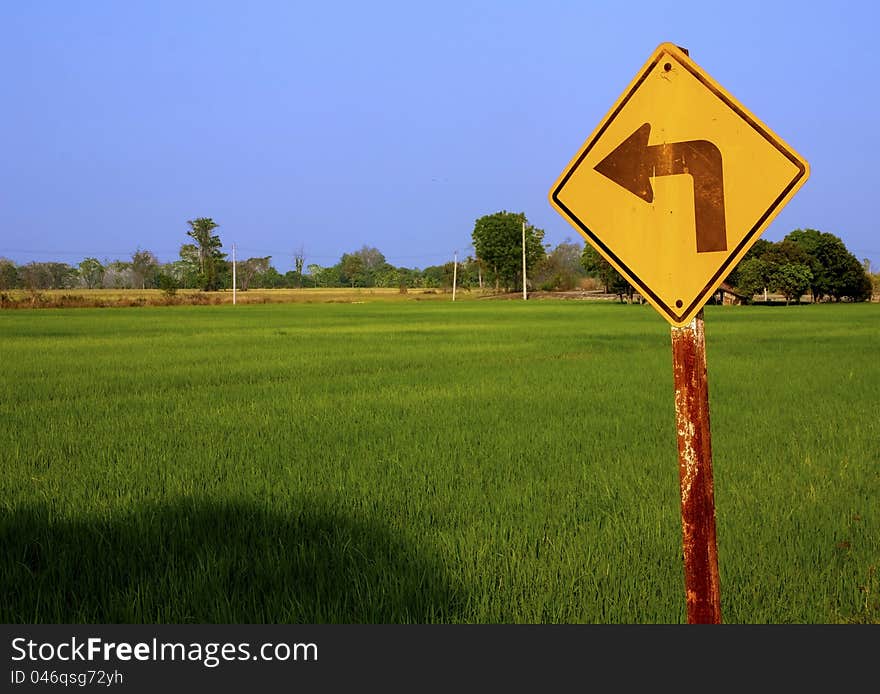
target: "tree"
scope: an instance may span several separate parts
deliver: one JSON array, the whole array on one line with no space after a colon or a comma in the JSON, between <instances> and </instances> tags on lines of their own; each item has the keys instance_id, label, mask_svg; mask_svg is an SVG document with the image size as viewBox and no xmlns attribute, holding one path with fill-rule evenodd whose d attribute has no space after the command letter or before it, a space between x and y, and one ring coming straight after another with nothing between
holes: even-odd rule
<instances>
[{"instance_id":1,"label":"tree","mask_svg":"<svg viewBox=\"0 0 880 694\"><path fill-rule=\"evenodd\" d=\"M199 287L200 267L198 247L194 244L182 244L179 249L179 259L173 263L173 267L169 273L173 276L179 287L194 288Z\"/></svg>"},{"instance_id":2,"label":"tree","mask_svg":"<svg viewBox=\"0 0 880 694\"><path fill-rule=\"evenodd\" d=\"M51 262L31 262L19 269L20 282L26 288L33 291L41 289L60 289L74 286L76 282L77 270L65 263Z\"/></svg>"},{"instance_id":3,"label":"tree","mask_svg":"<svg viewBox=\"0 0 880 694\"><path fill-rule=\"evenodd\" d=\"M442 286L446 275L445 269L443 265L435 265L424 268L421 273L421 283L424 288L438 288Z\"/></svg>"},{"instance_id":4,"label":"tree","mask_svg":"<svg viewBox=\"0 0 880 694\"><path fill-rule=\"evenodd\" d=\"M453 282L455 282L458 288L465 288L465 284L462 284L460 276L457 276L457 272L454 261L449 261L441 265L430 266L424 269L422 276L426 278L426 286L442 288L445 290L453 288Z\"/></svg>"},{"instance_id":5,"label":"tree","mask_svg":"<svg viewBox=\"0 0 880 694\"><path fill-rule=\"evenodd\" d=\"M43 289L48 289L51 285L51 280L42 263L30 262L23 266L19 270L19 274L22 286L31 291Z\"/></svg>"},{"instance_id":6,"label":"tree","mask_svg":"<svg viewBox=\"0 0 880 694\"><path fill-rule=\"evenodd\" d=\"M400 271L392 266L385 264L381 269L374 274L374 280L375 286L385 288L396 287L400 287L402 282L402 276Z\"/></svg>"},{"instance_id":7,"label":"tree","mask_svg":"<svg viewBox=\"0 0 880 694\"><path fill-rule=\"evenodd\" d=\"M377 248L364 245L357 251L351 254L361 259L361 268L359 278L359 286L363 286L367 287L376 286L378 282L378 276L389 269L394 269L386 261L385 257Z\"/></svg>"},{"instance_id":8,"label":"tree","mask_svg":"<svg viewBox=\"0 0 880 694\"><path fill-rule=\"evenodd\" d=\"M731 286L741 289L739 273L740 268L743 263L748 260L758 258L762 258L767 252L773 248L774 243L765 239L759 238L752 245L740 261L727 276L724 281Z\"/></svg>"},{"instance_id":9,"label":"tree","mask_svg":"<svg viewBox=\"0 0 880 694\"><path fill-rule=\"evenodd\" d=\"M308 275L313 281L316 288L319 286L319 279L324 269L320 265L312 263L307 266Z\"/></svg>"},{"instance_id":10,"label":"tree","mask_svg":"<svg viewBox=\"0 0 880 694\"><path fill-rule=\"evenodd\" d=\"M808 265L800 263L785 263L779 265L774 269L770 278L770 284L774 292L782 293L788 305L793 299L796 303L800 303L800 297L809 289L812 273Z\"/></svg>"},{"instance_id":11,"label":"tree","mask_svg":"<svg viewBox=\"0 0 880 694\"><path fill-rule=\"evenodd\" d=\"M624 277L590 244L585 244L581 256L581 263L587 275L595 278L602 282L605 293L615 294L623 301L625 295L631 302L634 294L634 289Z\"/></svg>"},{"instance_id":12,"label":"tree","mask_svg":"<svg viewBox=\"0 0 880 694\"><path fill-rule=\"evenodd\" d=\"M219 225L214 222L212 218L197 218L187 222L191 228L186 234L195 240L198 251L199 265L199 280L200 288L204 291L213 291L221 288L221 281L219 275L218 261L223 261L226 256L218 251L222 246L219 236L212 233Z\"/></svg>"},{"instance_id":13,"label":"tree","mask_svg":"<svg viewBox=\"0 0 880 694\"><path fill-rule=\"evenodd\" d=\"M155 282L157 287L162 290L166 297L172 297L176 295L178 287L178 284L173 275L169 274L161 269L155 274Z\"/></svg>"},{"instance_id":14,"label":"tree","mask_svg":"<svg viewBox=\"0 0 880 694\"><path fill-rule=\"evenodd\" d=\"M356 286L366 286L366 275L363 257L358 254L355 253L351 254L343 254L339 264L340 279L343 283L348 284L353 288Z\"/></svg>"},{"instance_id":15,"label":"tree","mask_svg":"<svg viewBox=\"0 0 880 694\"><path fill-rule=\"evenodd\" d=\"M870 300L872 293L872 282L869 274L865 271L864 266L850 253L839 269L832 287L831 295L837 300L846 300L858 302Z\"/></svg>"},{"instance_id":16,"label":"tree","mask_svg":"<svg viewBox=\"0 0 880 694\"><path fill-rule=\"evenodd\" d=\"M484 262L487 269L492 274L497 290L502 283L509 292L517 286L522 287L523 233L523 224L525 224L525 251L527 276L531 276L531 271L547 255L543 243L544 231L529 224L524 213L514 213L503 211L477 218L472 234L473 244L477 257Z\"/></svg>"},{"instance_id":17,"label":"tree","mask_svg":"<svg viewBox=\"0 0 880 694\"><path fill-rule=\"evenodd\" d=\"M12 289L19 286L19 271L16 265L13 261L6 258L0 258L0 290Z\"/></svg>"},{"instance_id":18,"label":"tree","mask_svg":"<svg viewBox=\"0 0 880 694\"><path fill-rule=\"evenodd\" d=\"M131 267L132 281L133 288L139 287L144 290L148 285L153 286L156 273L158 272L159 262L155 255L151 251L138 249L132 255Z\"/></svg>"},{"instance_id":19,"label":"tree","mask_svg":"<svg viewBox=\"0 0 880 694\"><path fill-rule=\"evenodd\" d=\"M297 275L297 287L302 289L303 271L305 256L303 247L301 245L298 250L294 254L294 269Z\"/></svg>"},{"instance_id":20,"label":"tree","mask_svg":"<svg viewBox=\"0 0 880 694\"><path fill-rule=\"evenodd\" d=\"M279 288L292 285L286 283L285 276L282 276L273 266L269 265L265 271L257 273L251 282L254 287L266 288Z\"/></svg>"},{"instance_id":21,"label":"tree","mask_svg":"<svg viewBox=\"0 0 880 694\"><path fill-rule=\"evenodd\" d=\"M872 300L880 294L880 272L872 272L870 260L866 258L863 261L863 266L872 284Z\"/></svg>"},{"instance_id":22,"label":"tree","mask_svg":"<svg viewBox=\"0 0 880 694\"><path fill-rule=\"evenodd\" d=\"M131 287L132 275L131 263L116 260L107 264L105 270L103 284L105 287L118 288Z\"/></svg>"},{"instance_id":23,"label":"tree","mask_svg":"<svg viewBox=\"0 0 880 694\"><path fill-rule=\"evenodd\" d=\"M250 283L254 276L260 273L266 273L270 266L271 255L264 257L259 257L249 258L242 262L238 262L238 274L239 288L243 291L247 291Z\"/></svg>"},{"instance_id":24,"label":"tree","mask_svg":"<svg viewBox=\"0 0 880 694\"><path fill-rule=\"evenodd\" d=\"M82 281L89 290L101 286L103 282L105 272L105 268L101 262L92 257L88 257L79 263L79 274Z\"/></svg>"},{"instance_id":25,"label":"tree","mask_svg":"<svg viewBox=\"0 0 880 694\"><path fill-rule=\"evenodd\" d=\"M372 272L378 269L386 263L386 258L377 248L364 245L357 251L353 254L360 256L367 271Z\"/></svg>"},{"instance_id":26,"label":"tree","mask_svg":"<svg viewBox=\"0 0 880 694\"><path fill-rule=\"evenodd\" d=\"M581 261L583 250L582 244L573 243L569 240L558 245L546 256L536 269L536 278L538 286L546 290L559 290L566 291L574 288L579 279L584 276L584 269Z\"/></svg>"},{"instance_id":27,"label":"tree","mask_svg":"<svg viewBox=\"0 0 880 694\"><path fill-rule=\"evenodd\" d=\"M479 261L471 256L467 256L463 261L459 262L457 273L457 285L462 288L469 291L472 287L480 287L481 277L481 269Z\"/></svg>"},{"instance_id":28,"label":"tree","mask_svg":"<svg viewBox=\"0 0 880 694\"><path fill-rule=\"evenodd\" d=\"M751 297L758 293L765 292L770 285L771 277L775 268L771 263L760 258L754 257L742 260L738 265L737 270L737 282L735 286L743 293Z\"/></svg>"},{"instance_id":29,"label":"tree","mask_svg":"<svg viewBox=\"0 0 880 694\"><path fill-rule=\"evenodd\" d=\"M848 251L842 240L833 234L812 229L798 229L789 233L784 240L798 246L806 253L813 278L811 282L810 291L814 301L820 301L826 296L836 300L849 299L853 301L863 301L870 297L870 278L862 265L854 255Z\"/></svg>"}]
</instances>

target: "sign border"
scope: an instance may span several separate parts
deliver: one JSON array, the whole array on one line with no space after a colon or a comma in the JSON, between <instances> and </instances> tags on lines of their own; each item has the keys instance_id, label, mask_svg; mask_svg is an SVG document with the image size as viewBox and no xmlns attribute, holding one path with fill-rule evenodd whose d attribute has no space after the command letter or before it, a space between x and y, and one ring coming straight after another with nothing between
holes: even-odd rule
<instances>
[{"instance_id":1,"label":"sign border","mask_svg":"<svg viewBox=\"0 0 880 694\"><path fill-rule=\"evenodd\" d=\"M650 299L654 306L662 309L665 318L678 327L686 325L705 303L729 271L730 267L760 235L782 208L809 176L809 165L755 116L709 76L680 48L668 42L660 44L634 79L564 171L551 190L550 203L576 226L608 261ZM684 67L701 83L776 149L798 169L797 173L744 237L692 302L678 314L663 301L624 263L610 250L606 244L559 199L560 192L585 158L665 54L670 55Z\"/></svg>"}]
</instances>

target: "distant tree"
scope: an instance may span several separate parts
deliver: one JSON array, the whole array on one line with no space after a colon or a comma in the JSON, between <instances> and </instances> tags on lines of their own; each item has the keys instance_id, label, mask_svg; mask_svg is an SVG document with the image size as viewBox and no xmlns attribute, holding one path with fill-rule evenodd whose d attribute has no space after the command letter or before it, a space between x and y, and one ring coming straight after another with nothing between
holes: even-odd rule
<instances>
[{"instance_id":1,"label":"distant tree","mask_svg":"<svg viewBox=\"0 0 880 694\"><path fill-rule=\"evenodd\" d=\"M442 286L446 275L446 271L443 265L426 266L421 273L421 285L425 288L438 288Z\"/></svg>"},{"instance_id":2,"label":"distant tree","mask_svg":"<svg viewBox=\"0 0 880 694\"><path fill-rule=\"evenodd\" d=\"M89 290L101 286L103 282L105 271L104 265L97 259L89 256L78 264L80 279Z\"/></svg>"},{"instance_id":3,"label":"distant tree","mask_svg":"<svg viewBox=\"0 0 880 694\"><path fill-rule=\"evenodd\" d=\"M373 277L374 285L378 287L388 288L401 286L401 274L398 268L386 264L374 273Z\"/></svg>"},{"instance_id":4,"label":"distant tree","mask_svg":"<svg viewBox=\"0 0 880 694\"><path fill-rule=\"evenodd\" d=\"M477 257L467 256L461 269L466 278L469 286L477 287L481 290L483 289L484 262Z\"/></svg>"},{"instance_id":5,"label":"distant tree","mask_svg":"<svg viewBox=\"0 0 880 694\"><path fill-rule=\"evenodd\" d=\"M358 250L344 256L340 263L340 269L347 285L354 279L356 286L367 287L376 286L378 282L378 275L393 269L386 261L385 257L377 248L364 245Z\"/></svg>"},{"instance_id":6,"label":"distant tree","mask_svg":"<svg viewBox=\"0 0 880 694\"><path fill-rule=\"evenodd\" d=\"M784 263L775 267L769 280L772 290L781 294L785 297L787 305L792 301L799 303L802 295L808 291L812 277L812 273L808 265L801 263Z\"/></svg>"},{"instance_id":7,"label":"distant tree","mask_svg":"<svg viewBox=\"0 0 880 694\"><path fill-rule=\"evenodd\" d=\"M784 240L793 243L805 251L813 277L811 281L810 291L815 302L827 297L837 300L848 299L854 301L864 301L870 297L871 289L870 279L863 266L853 254L849 252L842 240L833 234L812 229L798 229L789 233Z\"/></svg>"},{"instance_id":8,"label":"distant tree","mask_svg":"<svg viewBox=\"0 0 880 694\"><path fill-rule=\"evenodd\" d=\"M195 240L198 249L199 265L199 280L200 288L204 291L213 291L219 289L222 285L219 264L223 262L226 256L218 251L222 246L219 236L212 231L220 226L214 222L212 218L197 218L187 222L191 228L186 234Z\"/></svg>"},{"instance_id":9,"label":"distant tree","mask_svg":"<svg viewBox=\"0 0 880 694\"><path fill-rule=\"evenodd\" d=\"M558 245L550 252L546 256L536 268L536 284L544 290L569 290L575 287L579 279L586 275L582 263L583 244L573 243L569 240Z\"/></svg>"},{"instance_id":10,"label":"distant tree","mask_svg":"<svg viewBox=\"0 0 880 694\"><path fill-rule=\"evenodd\" d=\"M287 281L286 276L281 275L274 266L269 265L263 272L258 272L253 279L251 285L256 288L282 288L290 285Z\"/></svg>"},{"instance_id":11,"label":"distant tree","mask_svg":"<svg viewBox=\"0 0 880 694\"><path fill-rule=\"evenodd\" d=\"M766 239L758 238L753 244L744 256L744 259L753 258L759 258L763 257L773 250L775 243Z\"/></svg>"},{"instance_id":12,"label":"distant tree","mask_svg":"<svg viewBox=\"0 0 880 694\"><path fill-rule=\"evenodd\" d=\"M880 298L880 271L876 272L872 272L871 264L868 258L863 260L863 267L871 282L872 286L872 301L876 298Z\"/></svg>"},{"instance_id":13,"label":"distant tree","mask_svg":"<svg viewBox=\"0 0 880 694\"><path fill-rule=\"evenodd\" d=\"M514 213L503 211L481 217L476 220L472 234L473 245L477 256L492 275L497 290L502 284L509 291L518 286L522 289L523 225L525 223L525 251L527 280L531 272L546 255L546 250L543 244L544 231L529 224L524 213Z\"/></svg>"},{"instance_id":14,"label":"distant tree","mask_svg":"<svg viewBox=\"0 0 880 694\"><path fill-rule=\"evenodd\" d=\"M48 262L44 264L51 279L51 288L56 289L68 288L75 286L78 273L75 268L65 263L53 262Z\"/></svg>"},{"instance_id":15,"label":"distant tree","mask_svg":"<svg viewBox=\"0 0 880 694\"><path fill-rule=\"evenodd\" d=\"M774 243L768 240L759 238L752 245L738 264L725 279L726 283L734 287L740 288L740 282L738 272L741 263L745 262L746 260L763 258L773 247Z\"/></svg>"},{"instance_id":16,"label":"distant tree","mask_svg":"<svg viewBox=\"0 0 880 694\"><path fill-rule=\"evenodd\" d=\"M457 275L457 270L455 260L446 262L442 266L442 275L441 286L445 289L451 289L454 282L459 289L462 286L459 281Z\"/></svg>"},{"instance_id":17,"label":"distant tree","mask_svg":"<svg viewBox=\"0 0 880 694\"><path fill-rule=\"evenodd\" d=\"M768 300L768 291L776 291L774 279L784 266L805 266L810 269L810 258L804 250L790 241L772 242L759 239L747 253L727 281L750 297L763 292L764 302ZM787 278L789 282L794 282L797 275L788 267L780 276ZM790 291L794 291L793 284Z\"/></svg>"},{"instance_id":18,"label":"distant tree","mask_svg":"<svg viewBox=\"0 0 880 694\"><path fill-rule=\"evenodd\" d=\"M810 277L808 289L813 301L820 301L824 299L862 301L870 297L871 289L870 278L864 267L846 248L842 240L835 235L813 229L796 229L785 236L783 240L775 243L760 239L753 245L728 278L728 282L746 293L757 293L763 289L766 298L768 289L772 285L790 301L804 276L803 267L808 268Z\"/></svg>"},{"instance_id":19,"label":"distant tree","mask_svg":"<svg viewBox=\"0 0 880 694\"><path fill-rule=\"evenodd\" d=\"M602 283L605 293L616 294L622 302L626 296L631 301L634 294L634 289L624 277L590 244L585 244L581 256L581 263L587 276L593 277Z\"/></svg>"},{"instance_id":20,"label":"distant tree","mask_svg":"<svg viewBox=\"0 0 880 694\"><path fill-rule=\"evenodd\" d=\"M5 258L0 258L0 290L5 290L19 287L19 271L16 265L12 260Z\"/></svg>"},{"instance_id":21,"label":"distant tree","mask_svg":"<svg viewBox=\"0 0 880 694\"><path fill-rule=\"evenodd\" d=\"M264 273L269 269L270 265L271 255L264 257L253 257L237 263L237 276L239 287L242 291L247 291L251 281L258 273Z\"/></svg>"},{"instance_id":22,"label":"distant tree","mask_svg":"<svg viewBox=\"0 0 880 694\"><path fill-rule=\"evenodd\" d=\"M303 278L303 271L305 256L303 247L301 245L298 250L294 252L294 270L296 274L296 285L298 288L302 288Z\"/></svg>"},{"instance_id":23,"label":"distant tree","mask_svg":"<svg viewBox=\"0 0 880 694\"><path fill-rule=\"evenodd\" d=\"M319 285L319 280L323 269L320 265L316 264L308 264L307 269L308 275L313 282L316 289Z\"/></svg>"},{"instance_id":24,"label":"distant tree","mask_svg":"<svg viewBox=\"0 0 880 694\"><path fill-rule=\"evenodd\" d=\"M50 289L60 289L75 286L78 273L76 269L64 263L52 262L32 262L18 269L21 283L24 287L31 290Z\"/></svg>"},{"instance_id":25,"label":"distant tree","mask_svg":"<svg viewBox=\"0 0 880 694\"><path fill-rule=\"evenodd\" d=\"M48 289L51 285L51 279L41 263L31 262L22 266L19 270L19 274L21 281L23 287L31 291L43 289Z\"/></svg>"},{"instance_id":26,"label":"distant tree","mask_svg":"<svg viewBox=\"0 0 880 694\"><path fill-rule=\"evenodd\" d=\"M162 290L167 297L171 297L175 296L179 287L178 284L173 275L169 274L161 269L156 272L155 281L157 287Z\"/></svg>"},{"instance_id":27,"label":"distant tree","mask_svg":"<svg viewBox=\"0 0 880 694\"><path fill-rule=\"evenodd\" d=\"M457 282L458 286L466 290L480 287L481 275L481 266L478 260L471 256L467 256L463 261L459 261L457 272Z\"/></svg>"},{"instance_id":28,"label":"distant tree","mask_svg":"<svg viewBox=\"0 0 880 694\"><path fill-rule=\"evenodd\" d=\"M774 265L793 264L801 264L809 266L812 261L810 254L800 245L788 239L782 239L784 240L771 244L760 256L758 256Z\"/></svg>"},{"instance_id":29,"label":"distant tree","mask_svg":"<svg viewBox=\"0 0 880 694\"><path fill-rule=\"evenodd\" d=\"M813 301L820 301L828 292L830 279L820 258L820 248L823 244L823 232L809 228L807 229L796 229L786 235L785 240L800 247L806 254L809 259L808 261L813 277L811 281L810 291Z\"/></svg>"},{"instance_id":30,"label":"distant tree","mask_svg":"<svg viewBox=\"0 0 880 694\"><path fill-rule=\"evenodd\" d=\"M367 270L372 271L377 269L386 263L386 258L377 248L364 245L357 251L353 254L361 257Z\"/></svg>"},{"instance_id":31,"label":"distant tree","mask_svg":"<svg viewBox=\"0 0 880 694\"><path fill-rule=\"evenodd\" d=\"M153 286L159 266L159 261L153 253L147 250L138 249L132 255L131 265L132 287L135 288L146 289L148 285Z\"/></svg>"},{"instance_id":32,"label":"distant tree","mask_svg":"<svg viewBox=\"0 0 880 694\"><path fill-rule=\"evenodd\" d=\"M22 286L27 289L33 291L50 288L51 284L51 280L42 263L31 262L22 266L19 270Z\"/></svg>"},{"instance_id":33,"label":"distant tree","mask_svg":"<svg viewBox=\"0 0 880 694\"><path fill-rule=\"evenodd\" d=\"M846 300L858 302L870 300L872 293L872 283L870 275L864 270L864 266L850 253L848 258L843 262L832 288L832 296L838 300Z\"/></svg>"},{"instance_id":34,"label":"distant tree","mask_svg":"<svg viewBox=\"0 0 880 694\"><path fill-rule=\"evenodd\" d=\"M105 267L103 286L118 289L132 286L132 270L131 263L117 260L108 263Z\"/></svg>"},{"instance_id":35,"label":"distant tree","mask_svg":"<svg viewBox=\"0 0 880 694\"><path fill-rule=\"evenodd\" d=\"M196 288L200 286L199 282L200 274L200 263L198 247L194 244L182 244L179 249L179 259L173 263L173 269L169 272L175 279L179 287Z\"/></svg>"},{"instance_id":36,"label":"distant tree","mask_svg":"<svg viewBox=\"0 0 880 694\"><path fill-rule=\"evenodd\" d=\"M355 253L351 254L344 254L341 259L339 265L340 276L343 282L353 288L357 286L361 287L366 286L366 279L367 277L365 264L362 255Z\"/></svg>"},{"instance_id":37,"label":"distant tree","mask_svg":"<svg viewBox=\"0 0 880 694\"><path fill-rule=\"evenodd\" d=\"M772 277L776 266L769 261L756 257L745 259L738 264L736 287L744 294L750 297L763 292L766 300L766 292L770 286Z\"/></svg>"}]
</instances>

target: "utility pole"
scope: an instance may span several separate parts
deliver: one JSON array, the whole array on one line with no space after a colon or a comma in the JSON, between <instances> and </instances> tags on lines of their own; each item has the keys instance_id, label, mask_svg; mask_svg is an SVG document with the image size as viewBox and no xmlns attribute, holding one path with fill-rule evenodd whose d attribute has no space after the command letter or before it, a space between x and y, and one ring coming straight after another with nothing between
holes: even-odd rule
<instances>
[{"instance_id":1,"label":"utility pole","mask_svg":"<svg viewBox=\"0 0 880 694\"><path fill-rule=\"evenodd\" d=\"M452 301L455 302L457 279L457 249L454 254L454 265L453 280L452 297Z\"/></svg>"},{"instance_id":2,"label":"utility pole","mask_svg":"<svg viewBox=\"0 0 880 694\"><path fill-rule=\"evenodd\" d=\"M237 304L236 303L236 264L235 245L233 242L232 247L232 252L233 260L232 264L233 276L233 305Z\"/></svg>"},{"instance_id":3,"label":"utility pole","mask_svg":"<svg viewBox=\"0 0 880 694\"><path fill-rule=\"evenodd\" d=\"M527 300L526 277L526 247L525 224L525 216L523 216L522 229L522 267L523 289L523 300Z\"/></svg>"}]
</instances>

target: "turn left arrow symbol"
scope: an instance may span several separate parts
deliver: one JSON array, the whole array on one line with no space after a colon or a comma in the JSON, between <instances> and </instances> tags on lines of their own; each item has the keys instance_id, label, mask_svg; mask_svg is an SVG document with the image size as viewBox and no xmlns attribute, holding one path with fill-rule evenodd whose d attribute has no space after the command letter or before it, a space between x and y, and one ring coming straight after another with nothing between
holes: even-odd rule
<instances>
[{"instance_id":1,"label":"turn left arrow symbol","mask_svg":"<svg viewBox=\"0 0 880 694\"><path fill-rule=\"evenodd\" d=\"M651 129L650 123L644 123L594 167L600 173L648 203L653 203L654 194L650 179L659 176L690 174L693 180L697 253L727 251L724 201L722 156L716 145L706 140L696 140L665 144L648 145Z\"/></svg>"}]
</instances>

